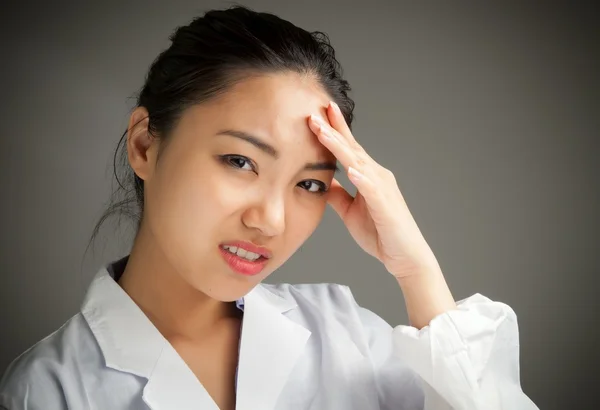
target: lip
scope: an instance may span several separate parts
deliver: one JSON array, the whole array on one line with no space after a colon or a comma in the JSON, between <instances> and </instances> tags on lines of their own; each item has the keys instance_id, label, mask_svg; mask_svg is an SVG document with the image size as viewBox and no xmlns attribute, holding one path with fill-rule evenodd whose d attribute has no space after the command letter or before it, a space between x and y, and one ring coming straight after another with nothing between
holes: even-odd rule
<instances>
[{"instance_id":1,"label":"lip","mask_svg":"<svg viewBox=\"0 0 600 410\"><path fill-rule=\"evenodd\" d=\"M272 255L271 251L267 248L253 244L249 242L243 241L234 241L230 242L221 243L221 247L226 246L241 248L246 250L260 255L267 259L271 259Z\"/></svg>"},{"instance_id":2,"label":"lip","mask_svg":"<svg viewBox=\"0 0 600 410\"><path fill-rule=\"evenodd\" d=\"M262 256L255 261L251 261L244 258L238 256L226 250L221 246L219 246L219 250L224 260L229 266L231 270L238 274L246 276L253 276L257 275L262 272L267 263L268 263L269 259ZM231 246L236 246L234 245L228 245Z\"/></svg>"}]
</instances>

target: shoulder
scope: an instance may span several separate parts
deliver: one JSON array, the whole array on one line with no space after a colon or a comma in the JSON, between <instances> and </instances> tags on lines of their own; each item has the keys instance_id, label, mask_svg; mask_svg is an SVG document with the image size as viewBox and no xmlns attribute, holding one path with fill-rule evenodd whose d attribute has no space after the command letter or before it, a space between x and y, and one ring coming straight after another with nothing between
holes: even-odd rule
<instances>
[{"instance_id":1,"label":"shoulder","mask_svg":"<svg viewBox=\"0 0 600 410\"><path fill-rule=\"evenodd\" d=\"M81 373L81 367L89 365L93 362L93 355L88 354L95 346L95 342L85 320L82 315L78 313L65 322L61 327L26 350L11 362L0 380L0 404L11 408L15 400L22 405L24 400L33 408L37 408L35 404L54 405L59 408L64 396L64 391L71 382L76 386L76 379Z\"/></svg>"},{"instance_id":2,"label":"shoulder","mask_svg":"<svg viewBox=\"0 0 600 410\"><path fill-rule=\"evenodd\" d=\"M298 310L304 315L321 318L324 323L336 322L346 327L352 326L360 329L371 344L375 339L384 340L391 340L391 334L392 328L388 322L368 308L361 306L356 300L350 286L332 283L304 284L283 284L261 284L264 289L298 306Z\"/></svg>"},{"instance_id":3,"label":"shoulder","mask_svg":"<svg viewBox=\"0 0 600 410\"><path fill-rule=\"evenodd\" d=\"M318 316L338 321L347 324L353 323L367 330L374 329L389 331L392 327L379 316L370 310L358 304L351 289L345 285L330 283L306 284L283 284L261 284L263 289L297 306L300 311L306 313L313 313Z\"/></svg>"},{"instance_id":4,"label":"shoulder","mask_svg":"<svg viewBox=\"0 0 600 410\"><path fill-rule=\"evenodd\" d=\"M332 283L302 284L295 284L281 283L279 284L262 284L261 287L265 290L280 297L285 300L296 304L301 308L344 308L357 306L349 286Z\"/></svg>"}]
</instances>

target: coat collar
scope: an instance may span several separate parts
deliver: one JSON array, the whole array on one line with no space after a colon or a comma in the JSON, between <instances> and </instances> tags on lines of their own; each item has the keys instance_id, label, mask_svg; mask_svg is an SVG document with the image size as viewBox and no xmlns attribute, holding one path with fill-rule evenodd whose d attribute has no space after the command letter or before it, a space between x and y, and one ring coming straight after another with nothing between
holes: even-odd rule
<instances>
[{"instance_id":1,"label":"coat collar","mask_svg":"<svg viewBox=\"0 0 600 410\"><path fill-rule=\"evenodd\" d=\"M178 409L187 410L202 408L218 410L215 403L180 356L115 280L115 273L127 263L125 258L100 270L92 281L81 309L103 353L107 367L139 376L148 380L143 393L143 399L152 410ZM241 336L237 386L237 410L272 409L292 370L300 356L310 335L310 331L286 317L285 313L297 307L295 302L277 295L262 285L258 285L243 298L244 315Z\"/></svg>"}]
</instances>

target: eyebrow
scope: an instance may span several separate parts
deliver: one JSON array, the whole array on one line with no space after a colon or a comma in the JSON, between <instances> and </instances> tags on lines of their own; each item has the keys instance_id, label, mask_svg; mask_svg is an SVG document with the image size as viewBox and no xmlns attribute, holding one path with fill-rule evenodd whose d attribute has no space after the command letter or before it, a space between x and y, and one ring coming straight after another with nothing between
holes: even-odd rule
<instances>
[{"instance_id":1,"label":"eyebrow","mask_svg":"<svg viewBox=\"0 0 600 410\"><path fill-rule=\"evenodd\" d=\"M218 132L217 135L224 135L240 139L249 143L272 157L276 159L279 157L279 152L271 145L263 141L259 138L243 131L228 129L230 130L223 130ZM304 168L306 170L316 171L323 170L331 170L335 172L339 172L339 168L335 162L326 161L324 162L307 163Z\"/></svg>"}]
</instances>

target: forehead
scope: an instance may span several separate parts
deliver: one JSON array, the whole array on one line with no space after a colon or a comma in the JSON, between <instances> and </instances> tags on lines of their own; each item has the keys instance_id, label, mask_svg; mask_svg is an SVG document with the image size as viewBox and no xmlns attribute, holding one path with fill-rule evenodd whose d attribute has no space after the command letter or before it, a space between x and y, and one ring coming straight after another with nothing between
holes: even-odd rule
<instances>
[{"instance_id":1,"label":"forehead","mask_svg":"<svg viewBox=\"0 0 600 410\"><path fill-rule=\"evenodd\" d=\"M326 108L330 98L319 83L312 76L293 73L254 76L240 81L222 96L212 102L198 105L195 117L200 127L206 130L207 125L214 134L224 129L232 129L249 133L281 148L308 150L319 156L329 156L327 151L319 142L308 126L308 117L312 114L319 114L326 119Z\"/></svg>"},{"instance_id":2,"label":"forehead","mask_svg":"<svg viewBox=\"0 0 600 410\"><path fill-rule=\"evenodd\" d=\"M323 115L330 98L322 87L312 75L300 74L291 72L266 75L254 76L239 82L220 100L221 107L235 110L242 109L245 117L252 117L260 121L291 121L304 120L312 113L319 112Z\"/></svg>"}]
</instances>

